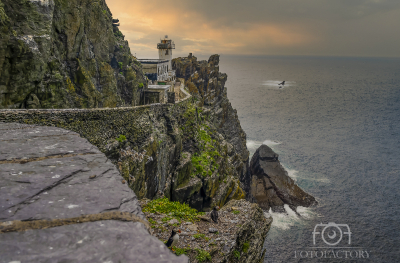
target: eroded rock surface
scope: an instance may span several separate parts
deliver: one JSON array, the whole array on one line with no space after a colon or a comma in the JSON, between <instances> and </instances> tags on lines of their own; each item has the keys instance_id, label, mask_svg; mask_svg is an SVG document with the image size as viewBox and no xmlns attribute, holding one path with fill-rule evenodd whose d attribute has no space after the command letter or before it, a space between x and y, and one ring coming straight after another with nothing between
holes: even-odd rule
<instances>
[{"instance_id":1,"label":"eroded rock surface","mask_svg":"<svg viewBox=\"0 0 400 263\"><path fill-rule=\"evenodd\" d=\"M127 212L140 219L145 219L135 194L126 184L114 164L109 160L98 149L76 133L58 128L0 122L0 220L4 224L11 224L17 220L50 220L83 217L87 215L100 215L91 222L70 224L46 229L39 229L16 232L0 233L0 246L1 262L19 261L24 262L90 262L187 262L187 258L174 256L162 242L150 235L142 223L123 220L103 220L101 215L110 212Z\"/></svg>"},{"instance_id":2,"label":"eroded rock surface","mask_svg":"<svg viewBox=\"0 0 400 263\"><path fill-rule=\"evenodd\" d=\"M211 222L210 213L198 217L202 220L195 222L185 222L184 220L173 222L166 222L162 220L169 216L161 213L154 213L144 212L151 223L154 230L153 235L162 240L168 240L172 229L181 229L179 241L176 245L177 250L188 255L192 263L201 262L197 259L200 253L209 254L210 258L208 262L231 263L259 263L263 256L263 247L266 236L272 224L272 217L266 217L263 211L258 205L242 199L243 200L231 200L223 207L218 212L219 216L218 223ZM143 207L149 200L141 200Z\"/></svg>"},{"instance_id":3,"label":"eroded rock surface","mask_svg":"<svg viewBox=\"0 0 400 263\"><path fill-rule=\"evenodd\" d=\"M0 8L0 108L12 109L19 108L35 109L44 108L88 108L139 105L141 92L147 83L140 64L132 55L127 41L117 26L113 26L112 15L105 1L79 0L1 0Z\"/></svg>"},{"instance_id":4,"label":"eroded rock surface","mask_svg":"<svg viewBox=\"0 0 400 263\"><path fill-rule=\"evenodd\" d=\"M271 208L275 211L279 211L283 212L285 204L289 205L295 211L297 206L303 206L307 207L317 203L314 197L305 192L299 187L295 183L288 175L288 173L280 163L278 159L279 156L270 148L266 145L262 145L257 150L253 156L250 163L251 173L251 190L252 194L261 208L268 210Z\"/></svg>"}]
</instances>

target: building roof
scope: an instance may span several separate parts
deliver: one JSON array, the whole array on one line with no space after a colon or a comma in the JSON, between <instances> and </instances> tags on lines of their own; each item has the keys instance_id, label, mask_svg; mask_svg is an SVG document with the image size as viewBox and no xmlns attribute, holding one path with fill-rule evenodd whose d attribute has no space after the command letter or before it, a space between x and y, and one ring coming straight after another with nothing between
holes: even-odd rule
<instances>
[{"instance_id":1,"label":"building roof","mask_svg":"<svg viewBox=\"0 0 400 263\"><path fill-rule=\"evenodd\" d=\"M169 62L169 60L163 59L138 59L139 62L143 64L156 64L165 63Z\"/></svg>"},{"instance_id":2,"label":"building roof","mask_svg":"<svg viewBox=\"0 0 400 263\"><path fill-rule=\"evenodd\" d=\"M172 86L170 85L148 85L148 89L151 90L166 90L170 88Z\"/></svg>"}]
</instances>

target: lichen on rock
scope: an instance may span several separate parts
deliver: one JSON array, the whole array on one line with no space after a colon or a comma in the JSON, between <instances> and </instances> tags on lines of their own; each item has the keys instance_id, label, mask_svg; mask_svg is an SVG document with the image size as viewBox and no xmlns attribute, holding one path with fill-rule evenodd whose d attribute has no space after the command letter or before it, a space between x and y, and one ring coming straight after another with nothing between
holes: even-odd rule
<instances>
[{"instance_id":1,"label":"lichen on rock","mask_svg":"<svg viewBox=\"0 0 400 263\"><path fill-rule=\"evenodd\" d=\"M0 36L2 40L0 44L0 109L33 108L29 102L33 95L37 97L34 108L86 108L140 105L140 93L143 87L139 87L139 83L147 84L146 79L136 59L131 55L128 43L118 29L112 26L112 15L104 0L93 1L57 0L26 1L22 0L2 0L0 7ZM119 68L119 62L124 66Z\"/></svg>"}]
</instances>

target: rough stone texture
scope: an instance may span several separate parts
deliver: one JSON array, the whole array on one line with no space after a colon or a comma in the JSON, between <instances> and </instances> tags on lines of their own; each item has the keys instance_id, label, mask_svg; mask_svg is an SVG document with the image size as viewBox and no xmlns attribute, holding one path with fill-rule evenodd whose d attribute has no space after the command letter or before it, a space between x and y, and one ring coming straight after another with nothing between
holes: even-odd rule
<instances>
[{"instance_id":1,"label":"rough stone texture","mask_svg":"<svg viewBox=\"0 0 400 263\"><path fill-rule=\"evenodd\" d=\"M272 224L272 217L266 218L262 209L256 204L251 204L244 200L232 200L221 209L221 212L226 211L232 211L233 209L238 211L242 214L245 214L246 220L242 226L238 230L235 236L236 240L232 247L225 247L224 249L230 251L221 262L228 263L234 262L247 263L258 263L263 261L265 252L263 248L267 234ZM238 251L240 254L240 258L238 259L234 256L234 251Z\"/></svg>"},{"instance_id":2,"label":"rough stone texture","mask_svg":"<svg viewBox=\"0 0 400 263\"><path fill-rule=\"evenodd\" d=\"M263 211L257 204L251 203L245 200L232 200L219 210L219 219L217 224L208 220L202 220L194 223L182 221L176 226L169 224L164 224L161 219L168 215L157 213L144 213L151 223L154 230L153 235L162 240L167 240L173 228L177 228L181 230L179 241L176 245L177 248L186 249L186 254L189 256L190 262L197 263L197 257L199 253L199 249L209 253L211 257L211 262L221 262L230 263L235 262L258 263L263 260L263 247L267 233L271 227L272 221L272 217L266 218ZM235 251L241 255L239 260L234 255ZM208 214L200 217L210 219L210 215ZM143 206L147 200L141 200ZM233 213L234 209L237 212Z\"/></svg>"},{"instance_id":3,"label":"rough stone texture","mask_svg":"<svg viewBox=\"0 0 400 263\"><path fill-rule=\"evenodd\" d=\"M122 177L113 163L96 147L74 132L54 127L46 127L0 122L0 220L4 222L19 220L44 220L65 219L113 211L128 212L141 218L145 218L134 192L127 185L122 183ZM171 253L162 242L152 237L141 223L107 220L55 227L47 229L29 230L22 232L12 232L0 234L0 246L1 262L19 261L24 262L105 262L110 260L114 262L187 262L186 258L178 258Z\"/></svg>"},{"instance_id":4,"label":"rough stone texture","mask_svg":"<svg viewBox=\"0 0 400 263\"><path fill-rule=\"evenodd\" d=\"M284 211L283 204L288 204L295 212L297 206L303 206L307 207L317 203L314 197L308 194L298 187L292 179L288 176L287 172L280 163L278 159L278 155L270 148L266 145L262 145L257 150L253 156L250 164L252 177L251 190L252 194L261 208L268 210L271 208L275 211Z\"/></svg>"},{"instance_id":5,"label":"rough stone texture","mask_svg":"<svg viewBox=\"0 0 400 263\"><path fill-rule=\"evenodd\" d=\"M160 241L157 238L150 236L140 223L114 221L96 221L98 222L70 225L47 229L0 234L0 251L1 257L0 262L8 263L13 261L28 262L107 262L148 262L154 263L163 262L167 263L172 262L189 262L185 256L177 257Z\"/></svg>"},{"instance_id":6,"label":"rough stone texture","mask_svg":"<svg viewBox=\"0 0 400 263\"><path fill-rule=\"evenodd\" d=\"M219 73L214 55L208 63L202 63L202 71L213 76L219 76L220 81L210 79L210 83L214 81L215 85L209 85L209 94L218 94L206 100L196 95L173 105L167 104L158 104L135 107L91 109L39 110L0 110L0 121L55 126L77 132L91 143L96 146L115 164L126 181L140 199L145 198L152 199L165 196L175 201L186 202L198 210L210 211L215 205L222 206L231 199L240 199L245 197L244 185L239 180L246 177L248 164L248 153L245 142L245 134L241 128L236 113L232 108L227 98L224 86L226 75ZM209 159L209 154L214 151L218 152L212 165L204 164L203 167L208 175L202 175L197 172L193 160L194 156L203 152ZM206 131L209 137L209 142L213 147L213 151L206 152L202 150L205 142L200 135L201 131ZM126 141L118 143L115 139L124 134Z\"/></svg>"},{"instance_id":7,"label":"rough stone texture","mask_svg":"<svg viewBox=\"0 0 400 263\"><path fill-rule=\"evenodd\" d=\"M131 54L128 44L123 35L117 28L112 26L112 15L106 4L105 0L41 0L0 0L0 108L79 108L112 107L127 105L139 105L141 91L147 83L140 64Z\"/></svg>"},{"instance_id":8,"label":"rough stone texture","mask_svg":"<svg viewBox=\"0 0 400 263\"><path fill-rule=\"evenodd\" d=\"M246 193L246 198L251 201L253 200L250 191L250 181L248 180L249 166L249 153L246 144L246 135L241 126L237 115L237 111L233 109L231 104L228 99L225 84L228 76L224 73L219 72L219 55L212 55L208 61L198 61L195 56L190 55L189 57L183 57L177 58L172 61L172 66L176 71L176 76L185 79L185 85L194 97L195 96L200 100L199 105L202 105L203 113L211 124L215 127L220 136L218 136L228 158L229 165L226 172L236 179L239 179L240 183L234 186L228 183L221 186L218 194L225 196L229 192L231 195L237 188ZM221 206L226 202L221 202ZM231 186L226 188L227 184Z\"/></svg>"}]
</instances>

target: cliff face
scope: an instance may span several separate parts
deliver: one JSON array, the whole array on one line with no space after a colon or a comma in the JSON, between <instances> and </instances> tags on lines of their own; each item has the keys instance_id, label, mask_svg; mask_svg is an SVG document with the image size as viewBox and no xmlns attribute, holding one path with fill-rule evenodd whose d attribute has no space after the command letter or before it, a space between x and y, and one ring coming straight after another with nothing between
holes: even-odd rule
<instances>
[{"instance_id":1,"label":"cliff face","mask_svg":"<svg viewBox=\"0 0 400 263\"><path fill-rule=\"evenodd\" d=\"M122 34L112 23L112 15L104 0L0 0L0 108L79 108L112 107L127 105L138 105L140 101L140 91L146 83L140 65L130 53L129 47Z\"/></svg>"},{"instance_id":2,"label":"cliff face","mask_svg":"<svg viewBox=\"0 0 400 263\"><path fill-rule=\"evenodd\" d=\"M249 169L249 153L246 146L246 135L242 128L238 119L237 112L232 106L227 97L227 90L225 83L227 79L227 74L219 72L219 55L214 55L210 57L208 61L197 61L197 57L190 55L185 58L177 58L172 61L172 66L176 71L177 77L185 78L185 84L191 93L199 100L198 104L204 109L204 113L207 117L207 119L221 136L222 144L226 146L227 153L226 157L227 163L230 168L228 173L239 180L241 189L246 193L246 197L251 200L250 187L250 183L246 182Z\"/></svg>"}]
</instances>

